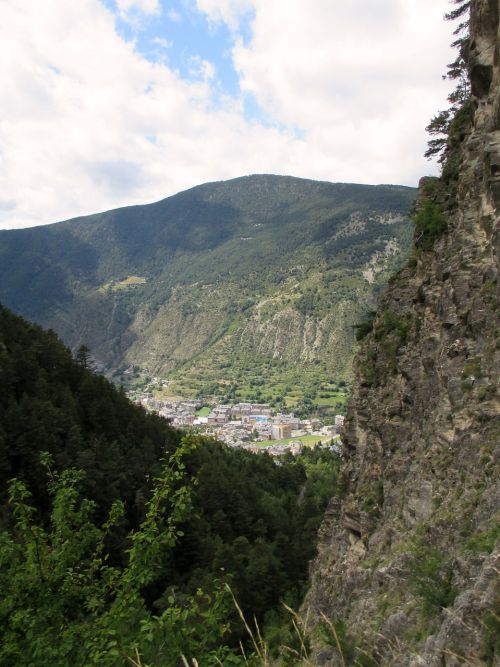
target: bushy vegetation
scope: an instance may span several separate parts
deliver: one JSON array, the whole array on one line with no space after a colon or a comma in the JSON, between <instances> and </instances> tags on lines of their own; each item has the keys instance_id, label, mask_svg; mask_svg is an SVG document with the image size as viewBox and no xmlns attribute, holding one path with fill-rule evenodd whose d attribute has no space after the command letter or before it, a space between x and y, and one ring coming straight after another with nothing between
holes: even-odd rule
<instances>
[{"instance_id":1,"label":"bushy vegetation","mask_svg":"<svg viewBox=\"0 0 500 667\"><path fill-rule=\"evenodd\" d=\"M373 331L373 327L375 315L375 311L370 311L367 315L364 320L354 326L356 333L356 340L360 341Z\"/></svg>"},{"instance_id":2,"label":"bushy vegetation","mask_svg":"<svg viewBox=\"0 0 500 667\"><path fill-rule=\"evenodd\" d=\"M470 9L470 0L450 0L455 7L445 15L445 19L451 21L459 21L454 31L456 38L451 46L457 49L455 60L448 64L446 73L443 78L456 82L454 90L448 96L449 107L437 113L431 120L426 129L431 136L425 156L429 158L437 156L440 163L443 167L443 180L448 184L457 177L458 152L466 130L471 124L473 113L473 106L471 100L471 90L468 71L468 61Z\"/></svg>"},{"instance_id":3,"label":"bushy vegetation","mask_svg":"<svg viewBox=\"0 0 500 667\"><path fill-rule=\"evenodd\" d=\"M452 604L458 592L453 583L453 569L450 562L446 559L445 555L435 548L420 541L414 545L413 554L413 561L411 566L410 575L412 586L415 593L422 600L422 608L425 615L431 617Z\"/></svg>"},{"instance_id":4,"label":"bushy vegetation","mask_svg":"<svg viewBox=\"0 0 500 667\"><path fill-rule=\"evenodd\" d=\"M352 665L358 667L377 667L380 663L373 658L370 652L362 648L362 643L357 633L357 629L348 627L344 620L340 619L336 621L332 621L324 617L319 627L319 632L323 641L332 648L342 665Z\"/></svg>"},{"instance_id":5,"label":"bushy vegetation","mask_svg":"<svg viewBox=\"0 0 500 667\"><path fill-rule=\"evenodd\" d=\"M7 665L123 665L129 658L150 665L177 665L181 655L204 664L244 664L238 642L249 643L242 617L256 620L262 632L274 637L272 649L279 652L278 637L289 634L281 602L297 608L301 601L308 563L314 554L317 529L326 504L337 488L338 456L327 449L306 450L300 457L287 456L277 462L264 453L258 456L225 447L214 441L193 436L183 439L167 422L130 404L109 382L89 370L87 353L82 349L77 363L56 337L0 308L0 399L2 496L0 510L0 663Z\"/></svg>"},{"instance_id":6,"label":"bushy vegetation","mask_svg":"<svg viewBox=\"0 0 500 667\"><path fill-rule=\"evenodd\" d=\"M496 523L485 529L470 536L465 543L464 550L469 551L488 554L492 552L497 542L500 538L500 514L493 518L496 519Z\"/></svg>"},{"instance_id":7,"label":"bushy vegetation","mask_svg":"<svg viewBox=\"0 0 500 667\"><path fill-rule=\"evenodd\" d=\"M362 375L362 382L367 386L377 386L383 383L389 375L397 372L397 355L400 348L408 343L411 334L417 323L411 313L399 315L390 310L386 309L378 313L376 318L372 323L372 329L370 337L362 349L358 358L358 365Z\"/></svg>"},{"instance_id":8,"label":"bushy vegetation","mask_svg":"<svg viewBox=\"0 0 500 667\"><path fill-rule=\"evenodd\" d=\"M74 466L85 473L82 491L96 501L100 512L107 512L114 499L120 497L125 503L127 521L134 522L142 514L148 487L146 477L158 475L161 457L174 450L179 442L179 434L160 418L146 413L142 408L131 405L127 398L105 379L87 369L83 357L78 364L52 331L46 332L36 325L28 323L0 306L0 503L6 500L7 480L14 477L26 483L40 509L47 508L48 500L44 474L40 461L40 451L48 451L58 470Z\"/></svg>"},{"instance_id":9,"label":"bushy vegetation","mask_svg":"<svg viewBox=\"0 0 500 667\"><path fill-rule=\"evenodd\" d=\"M425 156L429 158L437 157L442 168L440 178L428 178L422 189L420 205L413 216L415 227L415 246L418 250L429 251L433 249L435 241L447 230L446 211L454 207L456 200L456 185L462 157L462 146L464 138L472 125L474 113L468 69L470 0L450 0L455 7L444 16L446 20L459 21L453 33L457 37L451 46L456 48L456 58L448 64L446 73L443 78L456 82L454 90L448 96L449 107L438 112L432 119L426 129L430 136Z\"/></svg>"},{"instance_id":10,"label":"bushy vegetation","mask_svg":"<svg viewBox=\"0 0 500 667\"><path fill-rule=\"evenodd\" d=\"M72 468L60 474L50 473L49 489L52 501L49 527L40 526L34 519L35 509L30 503L30 495L24 483L14 480L9 487L9 498L13 516L10 531L3 531L0 548L2 602L0 606L1 632L0 662L5 666L20 664L65 666L93 664L107 667L122 665L139 655L152 665L175 665L182 654L199 657L203 664L212 665L228 651L217 647L217 640L225 634L227 627L224 622L224 597L220 588L212 596L199 591L195 595L179 597L171 594L162 610L156 610L148 604L147 588L156 582L180 535L178 523L190 510L189 492L185 486L176 487L183 477L181 454L189 448L186 442L172 457L157 480L142 524L129 537L126 565L120 569L107 561L106 542L112 535L123 514L123 504L119 501L114 503L107 519L101 526L94 523L95 502L80 498L78 488L82 475Z\"/></svg>"},{"instance_id":11,"label":"bushy vegetation","mask_svg":"<svg viewBox=\"0 0 500 667\"><path fill-rule=\"evenodd\" d=\"M385 342L388 338L393 337L398 347L402 345L406 344L413 321L410 314L400 316L390 310L383 310L379 315L374 330L374 338L376 341ZM392 349L392 344L389 348Z\"/></svg>"},{"instance_id":12,"label":"bushy vegetation","mask_svg":"<svg viewBox=\"0 0 500 667\"><path fill-rule=\"evenodd\" d=\"M428 179L422 190L422 198L417 211L413 216L413 221L415 224L415 247L424 250L432 250L435 242L447 229L447 224L442 205L438 200L440 192L440 179Z\"/></svg>"}]
</instances>

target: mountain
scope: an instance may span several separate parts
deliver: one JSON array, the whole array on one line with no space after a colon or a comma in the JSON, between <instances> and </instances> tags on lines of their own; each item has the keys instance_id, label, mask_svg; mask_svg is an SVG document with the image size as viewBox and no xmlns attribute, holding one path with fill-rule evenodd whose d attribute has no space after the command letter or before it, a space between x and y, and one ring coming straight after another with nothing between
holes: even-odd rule
<instances>
[{"instance_id":1,"label":"mountain","mask_svg":"<svg viewBox=\"0 0 500 667\"><path fill-rule=\"evenodd\" d=\"M184 395L222 394L231 397L285 400L290 406L307 397L327 406L336 404L339 381L349 379L354 336L352 327L374 303L390 272L402 262L410 242L411 230L407 215L416 191L407 187L336 184L280 176L258 175L199 186L153 204L129 207L36 228L0 232L0 301L20 314L55 330L72 349L87 344L96 360L119 377L130 364L173 379L170 391Z\"/></svg>"},{"instance_id":2,"label":"mountain","mask_svg":"<svg viewBox=\"0 0 500 667\"><path fill-rule=\"evenodd\" d=\"M355 361L355 381L344 430L344 497L332 499L320 530L319 555L311 569L312 580L304 611L314 644L314 665L359 665L412 666L499 665L500 656L499 590L500 487L500 403L497 384L500 376L499 312L500 128L499 1L475 0L471 3L470 38L463 43L461 52L468 65L472 93L448 128L446 160L441 179L423 179L417 204L415 244L408 265L393 278L373 320L364 327L365 338ZM460 3L465 13L470 3Z\"/></svg>"},{"instance_id":3,"label":"mountain","mask_svg":"<svg viewBox=\"0 0 500 667\"><path fill-rule=\"evenodd\" d=\"M87 368L85 354L78 363L53 332L48 332L0 306L0 522L6 501L8 479L16 478L26 483L39 509L47 510L47 472L41 462L41 452L47 452L53 460L54 471L74 466L86 474L81 489L97 503L99 517L105 516L113 500L120 498L126 506L128 520L133 523L141 513L150 486L146 478L161 472L161 458L179 446L180 433L158 416L148 414L141 408L130 403L128 399L101 375L93 373Z\"/></svg>"}]
</instances>

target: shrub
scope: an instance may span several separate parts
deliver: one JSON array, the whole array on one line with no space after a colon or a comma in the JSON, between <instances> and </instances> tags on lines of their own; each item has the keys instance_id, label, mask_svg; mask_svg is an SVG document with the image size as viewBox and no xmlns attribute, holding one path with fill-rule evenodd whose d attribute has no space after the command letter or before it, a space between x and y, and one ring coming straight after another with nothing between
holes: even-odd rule
<instances>
[{"instance_id":1,"label":"shrub","mask_svg":"<svg viewBox=\"0 0 500 667\"><path fill-rule=\"evenodd\" d=\"M500 654L500 619L498 615L492 612L488 612L485 617L483 623L485 631L485 636L483 653L481 657L485 662L488 667L492 666L496 664L495 660Z\"/></svg>"},{"instance_id":2,"label":"shrub","mask_svg":"<svg viewBox=\"0 0 500 667\"><path fill-rule=\"evenodd\" d=\"M414 559L412 569L410 573L410 580L415 594L419 596L423 603L423 611L426 616L432 616L436 614L443 608L450 606L454 601L458 591L452 584L453 572L450 563L446 562L442 554L435 548L421 544L416 544L414 552Z\"/></svg>"},{"instance_id":3,"label":"shrub","mask_svg":"<svg viewBox=\"0 0 500 667\"><path fill-rule=\"evenodd\" d=\"M333 622L325 617L320 627L320 631L323 639L327 644L333 647L344 665L353 665L359 667L375 667L379 664L370 654L362 648L356 638L350 632L344 620L340 620Z\"/></svg>"},{"instance_id":4,"label":"shrub","mask_svg":"<svg viewBox=\"0 0 500 667\"><path fill-rule=\"evenodd\" d=\"M500 538L500 526L495 524L488 529L477 533L471 536L465 543L465 549L477 553L491 553L495 547L496 543Z\"/></svg>"},{"instance_id":5,"label":"shrub","mask_svg":"<svg viewBox=\"0 0 500 667\"><path fill-rule=\"evenodd\" d=\"M389 310L385 310L382 314L377 323L374 336L376 341L382 341L389 337L392 334L395 338L397 342L397 348L407 342L409 332L413 323L411 315L405 315L401 317Z\"/></svg>"},{"instance_id":6,"label":"shrub","mask_svg":"<svg viewBox=\"0 0 500 667\"><path fill-rule=\"evenodd\" d=\"M373 329L374 320L375 316L375 311L369 311L365 319L359 323L354 325L356 340L360 341L368 335Z\"/></svg>"},{"instance_id":7,"label":"shrub","mask_svg":"<svg viewBox=\"0 0 500 667\"><path fill-rule=\"evenodd\" d=\"M429 251L433 248L435 241L447 230L447 222L439 204L429 199L425 199L422 203L418 211L414 216L413 220L415 225L415 246L425 251Z\"/></svg>"}]
</instances>

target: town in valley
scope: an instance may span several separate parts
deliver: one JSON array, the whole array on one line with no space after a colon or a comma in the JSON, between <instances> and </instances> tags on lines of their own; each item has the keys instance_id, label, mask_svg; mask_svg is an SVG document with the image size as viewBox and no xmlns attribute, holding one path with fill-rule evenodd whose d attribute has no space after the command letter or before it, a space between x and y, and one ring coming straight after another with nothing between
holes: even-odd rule
<instances>
[{"instance_id":1,"label":"town in valley","mask_svg":"<svg viewBox=\"0 0 500 667\"><path fill-rule=\"evenodd\" d=\"M296 455L300 453L304 447L319 444L332 447L340 452L340 435L344 422L344 416L339 414L334 417L331 424L322 424L321 420L313 417L302 419L292 413L279 412L266 403L242 402L232 404L218 403L215 398L208 406L207 400L157 397L147 385L139 394L131 395L135 402L149 411L155 412L169 421L177 428L191 429L216 438L231 447L240 447L256 453L265 452L277 456L289 453ZM152 384L163 382L158 378L152 378Z\"/></svg>"}]
</instances>

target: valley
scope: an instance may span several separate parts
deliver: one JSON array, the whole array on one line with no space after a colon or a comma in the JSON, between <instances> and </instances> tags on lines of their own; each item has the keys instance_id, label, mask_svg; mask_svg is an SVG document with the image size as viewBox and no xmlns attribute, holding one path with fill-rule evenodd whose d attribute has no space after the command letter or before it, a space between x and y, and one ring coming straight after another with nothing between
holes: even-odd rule
<instances>
[{"instance_id":1,"label":"valley","mask_svg":"<svg viewBox=\"0 0 500 667\"><path fill-rule=\"evenodd\" d=\"M185 398L260 401L298 412L334 415L345 402L344 386L350 382L355 340L353 328L374 305L390 274L404 263L413 231L408 215L416 190L395 185L371 186L320 182L283 176L257 175L222 182L205 184L153 204L126 208L37 228L14 231L0 231L0 301L25 316L55 330L72 349L86 344L101 369L119 383L130 365L167 381L172 394Z\"/></svg>"},{"instance_id":2,"label":"valley","mask_svg":"<svg viewBox=\"0 0 500 667\"><path fill-rule=\"evenodd\" d=\"M34 228L0 232L0 666L48 667L498 667L500 663L500 281L500 0L451 0L445 19L453 22L455 57L443 78L456 82L448 103L430 122L427 156L437 158L442 174L421 178L418 189L392 185L365 186L263 174L204 184L152 204L122 208ZM341 46L350 83L354 80L350 53L367 52L371 66L362 73L381 90L359 100L385 144L397 141L376 113L385 89L378 73L390 79L393 106L409 92L421 102L427 57L419 60L415 79L408 60L415 59L411 44L386 52L405 12L389 2L368 24L384 44L359 39L370 11L356 17ZM260 18L270 3L259 3L240 39L239 57L253 45ZM430 3L407 3L412 32L428 22ZM35 34L43 34L51 21L63 25L67 11L50 2ZM308 49L301 92L308 91L316 55ZM131 163L121 160L104 168L128 182ZM329 43L333 32L311 3L297 3L322 23ZM410 136L416 130L405 105L398 118ZM0 215L10 216L17 203L4 200ZM298 19L279 16L284 33ZM397 69L412 83L401 89ZM329 62L325 86L338 63ZM149 135L146 142L161 145L162 137ZM348 153L364 166L351 142ZM276 55L280 36L270 32ZM93 170L102 185L103 164ZM147 95L157 96L156 87L147 83ZM50 65L51 76L69 78Z\"/></svg>"},{"instance_id":3,"label":"valley","mask_svg":"<svg viewBox=\"0 0 500 667\"><path fill-rule=\"evenodd\" d=\"M140 401L146 398L151 398L160 402L174 402L195 401L202 405L212 405L218 402L229 404L240 401L253 402L265 401L273 408L283 411L293 410L302 416L315 415L323 422L329 419L331 415L344 409L350 393L349 384L343 380L337 382L332 379L323 381L316 368L302 370L293 368L282 362L267 366L268 374L263 376L257 367L247 374L247 384L239 384L240 376L235 376L233 382L221 380L219 374L209 385L193 378L193 384L186 384L180 374L166 377L151 376L148 369L142 369L136 366L116 369L109 377L116 384L124 389L131 400ZM231 367L225 363L223 372L231 372ZM305 391L302 388L305 382L310 389Z\"/></svg>"}]
</instances>

